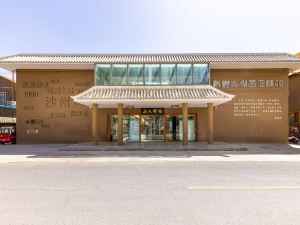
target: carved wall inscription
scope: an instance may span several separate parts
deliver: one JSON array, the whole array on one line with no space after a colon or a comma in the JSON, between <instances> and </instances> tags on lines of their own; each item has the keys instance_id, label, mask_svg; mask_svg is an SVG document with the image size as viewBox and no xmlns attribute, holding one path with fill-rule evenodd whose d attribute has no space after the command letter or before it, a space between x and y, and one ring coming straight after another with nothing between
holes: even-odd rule
<instances>
[{"instance_id":1,"label":"carved wall inscription","mask_svg":"<svg viewBox=\"0 0 300 225\"><path fill-rule=\"evenodd\" d=\"M84 141L89 140L90 136L89 123L90 123L89 112L89 108L80 104L74 103L71 97L76 95L90 88L93 84L93 71L57 70L40 70L34 71L26 70L18 72L18 98L23 100L18 102L18 110L17 114L18 122L18 136L20 143L25 142L73 142L81 140Z\"/></svg>"}]
</instances>

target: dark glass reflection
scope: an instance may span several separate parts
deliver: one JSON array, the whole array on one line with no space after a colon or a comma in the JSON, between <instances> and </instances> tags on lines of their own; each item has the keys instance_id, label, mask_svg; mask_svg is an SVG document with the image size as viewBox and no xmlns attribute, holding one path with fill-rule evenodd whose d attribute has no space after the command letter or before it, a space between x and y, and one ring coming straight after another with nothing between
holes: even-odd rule
<instances>
[{"instance_id":1,"label":"dark glass reflection","mask_svg":"<svg viewBox=\"0 0 300 225\"><path fill-rule=\"evenodd\" d=\"M192 64L179 64L177 65L178 73L177 84L184 85L192 84Z\"/></svg>"},{"instance_id":2,"label":"dark glass reflection","mask_svg":"<svg viewBox=\"0 0 300 225\"><path fill-rule=\"evenodd\" d=\"M209 70L208 65L206 64L194 64L194 84L208 84L209 82L208 76Z\"/></svg>"},{"instance_id":3,"label":"dark glass reflection","mask_svg":"<svg viewBox=\"0 0 300 225\"><path fill-rule=\"evenodd\" d=\"M109 64L98 64L95 69L96 71L96 85L109 85L110 83L110 69L111 65Z\"/></svg>"},{"instance_id":4,"label":"dark glass reflection","mask_svg":"<svg viewBox=\"0 0 300 225\"><path fill-rule=\"evenodd\" d=\"M125 64L113 64L112 67L112 85L127 85L127 65Z\"/></svg>"},{"instance_id":5,"label":"dark glass reflection","mask_svg":"<svg viewBox=\"0 0 300 225\"><path fill-rule=\"evenodd\" d=\"M143 73L143 64L129 64L128 69L128 84L131 85L142 85L144 84Z\"/></svg>"},{"instance_id":6,"label":"dark glass reflection","mask_svg":"<svg viewBox=\"0 0 300 225\"><path fill-rule=\"evenodd\" d=\"M159 71L160 65L158 64L145 64L145 84L148 85L155 85L160 84L160 76Z\"/></svg>"},{"instance_id":7,"label":"dark glass reflection","mask_svg":"<svg viewBox=\"0 0 300 225\"><path fill-rule=\"evenodd\" d=\"M172 84L176 84L176 64L161 64L161 84L164 85Z\"/></svg>"}]
</instances>

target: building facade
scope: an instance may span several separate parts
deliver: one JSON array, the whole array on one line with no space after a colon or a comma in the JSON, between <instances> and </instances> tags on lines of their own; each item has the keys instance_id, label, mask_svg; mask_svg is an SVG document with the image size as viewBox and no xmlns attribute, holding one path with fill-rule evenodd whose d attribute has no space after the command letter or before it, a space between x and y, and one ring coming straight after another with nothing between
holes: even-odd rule
<instances>
[{"instance_id":1,"label":"building facade","mask_svg":"<svg viewBox=\"0 0 300 225\"><path fill-rule=\"evenodd\" d=\"M13 125L17 122L15 118L16 116L16 112L15 105L11 103L14 102L15 96L14 89L15 91L15 82L7 77L3 76L0 75L0 127L2 126L9 125Z\"/></svg>"},{"instance_id":2,"label":"building facade","mask_svg":"<svg viewBox=\"0 0 300 225\"><path fill-rule=\"evenodd\" d=\"M289 122L290 126L295 126L300 128L300 117L299 119L300 113L300 72L296 73L294 73L290 75L289 76Z\"/></svg>"},{"instance_id":3,"label":"building facade","mask_svg":"<svg viewBox=\"0 0 300 225\"><path fill-rule=\"evenodd\" d=\"M300 130L300 83L300 70L296 71L296 72L289 74L289 123L290 129L297 128ZM300 57L300 52L296 54L294 54L298 57Z\"/></svg>"},{"instance_id":4,"label":"building facade","mask_svg":"<svg viewBox=\"0 0 300 225\"><path fill-rule=\"evenodd\" d=\"M117 142L121 145L125 142L183 142L183 143L204 141L210 143L214 141L235 142L288 142L288 100L289 90L288 73L300 68L300 59L289 54L281 53L266 53L214 54L171 54L75 55L54 55L15 55L0 59L0 67L16 72L17 82L16 90L18 143L74 143L90 141L96 142Z\"/></svg>"}]
</instances>

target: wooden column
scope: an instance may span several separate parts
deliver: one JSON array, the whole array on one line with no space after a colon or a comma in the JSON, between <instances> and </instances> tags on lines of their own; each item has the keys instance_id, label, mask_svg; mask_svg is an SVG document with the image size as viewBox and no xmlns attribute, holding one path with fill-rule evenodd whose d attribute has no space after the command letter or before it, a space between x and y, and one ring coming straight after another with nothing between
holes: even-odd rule
<instances>
[{"instance_id":1,"label":"wooden column","mask_svg":"<svg viewBox=\"0 0 300 225\"><path fill-rule=\"evenodd\" d=\"M98 104L92 104L92 140L95 145L98 145L99 140L98 125Z\"/></svg>"},{"instance_id":2,"label":"wooden column","mask_svg":"<svg viewBox=\"0 0 300 225\"><path fill-rule=\"evenodd\" d=\"M166 125L167 127L166 118L166 114L165 112L163 116L164 130L164 143L166 143Z\"/></svg>"},{"instance_id":3,"label":"wooden column","mask_svg":"<svg viewBox=\"0 0 300 225\"><path fill-rule=\"evenodd\" d=\"M183 103L182 106L182 118L183 134L183 143L184 145L188 144L188 105L187 103Z\"/></svg>"},{"instance_id":4,"label":"wooden column","mask_svg":"<svg viewBox=\"0 0 300 225\"><path fill-rule=\"evenodd\" d=\"M118 145L123 145L123 103L118 103Z\"/></svg>"},{"instance_id":5,"label":"wooden column","mask_svg":"<svg viewBox=\"0 0 300 225\"><path fill-rule=\"evenodd\" d=\"M197 108L196 121L196 138L197 136L196 141L199 142L200 142L201 138L200 138L202 134L201 133L201 126L202 124L200 123L201 119L200 108Z\"/></svg>"},{"instance_id":6,"label":"wooden column","mask_svg":"<svg viewBox=\"0 0 300 225\"><path fill-rule=\"evenodd\" d=\"M208 103L207 106L208 106L207 110L208 114L208 131L207 136L208 144L213 144L213 103Z\"/></svg>"},{"instance_id":7,"label":"wooden column","mask_svg":"<svg viewBox=\"0 0 300 225\"><path fill-rule=\"evenodd\" d=\"M109 112L107 115L107 142L108 142L112 141L110 140L111 134L111 115Z\"/></svg>"},{"instance_id":8,"label":"wooden column","mask_svg":"<svg viewBox=\"0 0 300 225\"><path fill-rule=\"evenodd\" d=\"M142 135L141 137L142 133L142 116L143 115L139 114L139 143L143 142L142 141Z\"/></svg>"}]
</instances>

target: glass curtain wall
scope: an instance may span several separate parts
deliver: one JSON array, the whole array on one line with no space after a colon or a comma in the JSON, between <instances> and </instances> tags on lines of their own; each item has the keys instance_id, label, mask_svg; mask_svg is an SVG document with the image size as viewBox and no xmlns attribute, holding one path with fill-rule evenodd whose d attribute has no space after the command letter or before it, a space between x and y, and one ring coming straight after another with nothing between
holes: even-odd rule
<instances>
[{"instance_id":1,"label":"glass curtain wall","mask_svg":"<svg viewBox=\"0 0 300 225\"><path fill-rule=\"evenodd\" d=\"M131 85L142 85L144 84L143 69L143 64L129 64L128 67L128 84Z\"/></svg>"},{"instance_id":2,"label":"glass curtain wall","mask_svg":"<svg viewBox=\"0 0 300 225\"><path fill-rule=\"evenodd\" d=\"M209 84L209 64L96 64L95 67L95 84L98 85L174 85Z\"/></svg>"},{"instance_id":3,"label":"glass curtain wall","mask_svg":"<svg viewBox=\"0 0 300 225\"><path fill-rule=\"evenodd\" d=\"M112 83L118 85L126 85L127 83L127 64L113 64L112 67Z\"/></svg>"},{"instance_id":4,"label":"glass curtain wall","mask_svg":"<svg viewBox=\"0 0 300 225\"><path fill-rule=\"evenodd\" d=\"M207 65L205 64L194 64L194 84L205 84L209 83L209 69Z\"/></svg>"},{"instance_id":5,"label":"glass curtain wall","mask_svg":"<svg viewBox=\"0 0 300 225\"><path fill-rule=\"evenodd\" d=\"M148 85L155 85L160 84L160 65L158 64L145 64L145 84Z\"/></svg>"},{"instance_id":6,"label":"glass curtain wall","mask_svg":"<svg viewBox=\"0 0 300 225\"><path fill-rule=\"evenodd\" d=\"M96 73L96 81L95 79L96 85L102 84L100 85L109 85L111 83L110 79L110 75L111 65L109 64L100 64L102 65L97 65L95 69Z\"/></svg>"},{"instance_id":7,"label":"glass curtain wall","mask_svg":"<svg viewBox=\"0 0 300 225\"><path fill-rule=\"evenodd\" d=\"M177 67L178 71L178 75L177 82L178 84L185 85L192 84L192 64L178 64Z\"/></svg>"},{"instance_id":8,"label":"glass curtain wall","mask_svg":"<svg viewBox=\"0 0 300 225\"><path fill-rule=\"evenodd\" d=\"M161 84L164 85L175 85L176 83L176 64L162 64L161 67Z\"/></svg>"}]
</instances>

